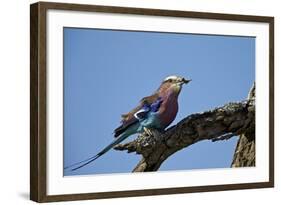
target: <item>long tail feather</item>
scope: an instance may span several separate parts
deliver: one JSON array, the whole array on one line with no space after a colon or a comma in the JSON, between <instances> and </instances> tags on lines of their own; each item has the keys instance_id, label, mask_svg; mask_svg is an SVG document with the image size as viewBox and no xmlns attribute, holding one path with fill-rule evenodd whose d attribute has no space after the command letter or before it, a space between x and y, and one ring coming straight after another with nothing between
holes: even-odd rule
<instances>
[{"instance_id":1,"label":"long tail feather","mask_svg":"<svg viewBox=\"0 0 281 205\"><path fill-rule=\"evenodd\" d=\"M88 161L94 158L96 156L91 156L93 157L90 157L86 159L79 162L74 163L65 167L64 166L64 170L65 170L78 165Z\"/></svg>"},{"instance_id":2,"label":"long tail feather","mask_svg":"<svg viewBox=\"0 0 281 205\"><path fill-rule=\"evenodd\" d=\"M74 167L78 165L78 167L71 169L71 171L74 171L79 169L89 164L97 159L107 152L116 145L118 144L127 138L130 135L124 134L123 134L106 147L96 155L81 161L70 165L65 167L64 168L64 169L68 169ZM79 164L82 164L80 165Z\"/></svg>"}]
</instances>

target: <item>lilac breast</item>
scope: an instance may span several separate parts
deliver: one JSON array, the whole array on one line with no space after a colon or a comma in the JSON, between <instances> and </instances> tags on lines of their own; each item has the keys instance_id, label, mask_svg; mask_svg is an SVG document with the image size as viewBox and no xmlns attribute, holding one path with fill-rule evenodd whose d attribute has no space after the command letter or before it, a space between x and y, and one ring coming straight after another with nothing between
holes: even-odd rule
<instances>
[{"instance_id":1,"label":"lilac breast","mask_svg":"<svg viewBox=\"0 0 281 205\"><path fill-rule=\"evenodd\" d=\"M172 93L168 95L163 97L163 101L159 110L159 116L160 122L163 127L164 128L168 127L174 120L176 117L178 110L178 95Z\"/></svg>"}]
</instances>

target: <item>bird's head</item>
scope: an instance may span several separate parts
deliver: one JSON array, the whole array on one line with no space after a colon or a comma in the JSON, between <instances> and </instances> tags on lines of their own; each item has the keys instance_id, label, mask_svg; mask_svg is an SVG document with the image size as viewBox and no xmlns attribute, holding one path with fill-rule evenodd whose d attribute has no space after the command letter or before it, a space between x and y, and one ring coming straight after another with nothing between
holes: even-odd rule
<instances>
[{"instance_id":1,"label":"bird's head","mask_svg":"<svg viewBox=\"0 0 281 205\"><path fill-rule=\"evenodd\" d=\"M186 79L183 77L172 75L173 76L169 76L164 79L161 84L160 89L167 90L171 90L171 89L175 92L179 93L181 91L182 85L187 84L192 80L190 79Z\"/></svg>"}]
</instances>

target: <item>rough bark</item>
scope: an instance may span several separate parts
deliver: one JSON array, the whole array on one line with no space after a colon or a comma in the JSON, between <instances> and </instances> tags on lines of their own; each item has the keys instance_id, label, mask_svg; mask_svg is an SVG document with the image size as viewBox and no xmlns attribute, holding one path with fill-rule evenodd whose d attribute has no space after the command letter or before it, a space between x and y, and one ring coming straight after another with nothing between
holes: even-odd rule
<instances>
[{"instance_id":1,"label":"rough bark","mask_svg":"<svg viewBox=\"0 0 281 205\"><path fill-rule=\"evenodd\" d=\"M255 127L255 102L254 98L245 101L230 103L206 112L193 114L185 118L176 125L170 128L163 133L160 133L155 130L152 130L152 134L140 134L134 141L118 145L113 149L120 150L125 150L130 153L135 152L142 155L142 158L132 172L139 172L156 171L167 158L176 152L191 145L203 140L210 140L215 141L222 140L226 140L234 136L239 136L247 133ZM250 145L254 147L254 144Z\"/></svg>"},{"instance_id":2,"label":"rough bark","mask_svg":"<svg viewBox=\"0 0 281 205\"><path fill-rule=\"evenodd\" d=\"M232 167L246 167L255 166L255 126L248 128L247 132L243 133L240 137L237 143L236 149L234 154L233 159L231 166ZM255 84L254 84L249 93L248 98L250 100L255 100ZM254 122L253 125L255 124Z\"/></svg>"}]
</instances>

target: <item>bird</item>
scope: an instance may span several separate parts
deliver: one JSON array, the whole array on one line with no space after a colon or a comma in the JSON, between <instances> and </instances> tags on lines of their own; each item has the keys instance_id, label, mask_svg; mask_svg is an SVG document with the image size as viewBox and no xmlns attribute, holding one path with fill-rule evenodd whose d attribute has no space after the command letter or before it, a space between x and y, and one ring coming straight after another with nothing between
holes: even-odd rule
<instances>
[{"instance_id":1,"label":"bird","mask_svg":"<svg viewBox=\"0 0 281 205\"><path fill-rule=\"evenodd\" d=\"M123 141L131 135L144 132L151 135L151 130L162 132L173 122L176 117L178 110L178 97L181 91L184 84L188 84L192 79L186 79L183 77L172 75L165 78L161 83L159 87L152 95L145 97L141 99L139 105L127 113L122 115L121 125L114 130L114 141L107 146L95 155L79 162L70 165L63 168L66 169L72 168L71 171L77 170L91 163L106 153L110 150L115 146Z\"/></svg>"}]
</instances>

